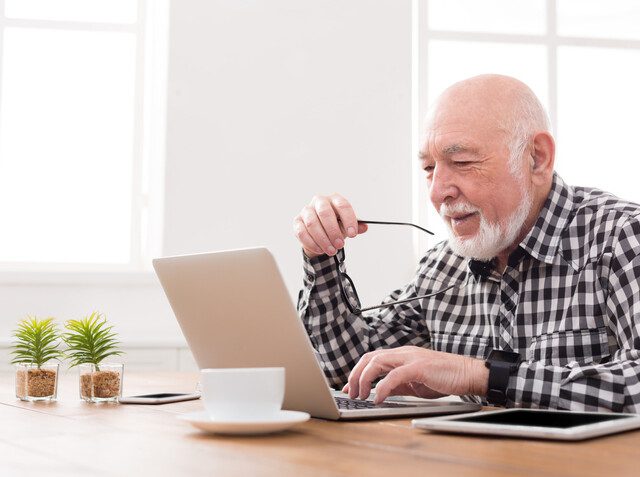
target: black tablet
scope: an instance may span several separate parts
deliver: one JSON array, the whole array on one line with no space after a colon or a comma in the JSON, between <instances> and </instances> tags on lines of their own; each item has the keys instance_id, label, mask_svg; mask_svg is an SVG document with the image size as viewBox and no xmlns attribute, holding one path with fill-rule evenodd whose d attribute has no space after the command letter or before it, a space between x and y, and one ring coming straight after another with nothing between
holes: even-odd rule
<instances>
[{"instance_id":1,"label":"black tablet","mask_svg":"<svg viewBox=\"0 0 640 477\"><path fill-rule=\"evenodd\" d=\"M511 436L512 437L566 440L579 440L640 428L640 415L632 414L584 412L526 409L509 409L507 410L478 412L470 414L437 417L412 420L413 427L423 429L445 432Z\"/></svg>"}]
</instances>

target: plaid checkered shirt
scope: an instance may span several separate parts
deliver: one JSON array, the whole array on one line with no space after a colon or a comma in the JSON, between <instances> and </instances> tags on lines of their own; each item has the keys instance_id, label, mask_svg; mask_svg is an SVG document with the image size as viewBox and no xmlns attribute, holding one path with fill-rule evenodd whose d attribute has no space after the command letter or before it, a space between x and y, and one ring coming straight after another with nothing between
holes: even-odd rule
<instances>
[{"instance_id":1,"label":"plaid checkered shirt","mask_svg":"<svg viewBox=\"0 0 640 477\"><path fill-rule=\"evenodd\" d=\"M640 413L640 205L624 201L601 190L569 186L556 174L548 197L535 224L510 257L502 275L484 263L455 255L445 240L430 249L420 261L416 274L411 282L391 293L382 303L431 293L455 285L437 296L367 312L361 316L350 313L341 296L333 259L325 255L311 259L304 257L304 287L299 294L298 309L321 366L331 385L338 387L345 384L350 371L364 353L378 349L411 345L478 358L486 358L492 348L518 352L524 360L510 379L507 392L508 406ZM463 396L464 400L488 404L480 396Z\"/></svg>"}]
</instances>

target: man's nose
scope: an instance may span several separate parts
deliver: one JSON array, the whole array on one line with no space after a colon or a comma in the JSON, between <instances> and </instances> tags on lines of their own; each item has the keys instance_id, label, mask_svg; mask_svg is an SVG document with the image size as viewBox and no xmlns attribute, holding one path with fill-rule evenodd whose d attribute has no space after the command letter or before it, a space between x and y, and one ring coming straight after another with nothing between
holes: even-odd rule
<instances>
[{"instance_id":1,"label":"man's nose","mask_svg":"<svg viewBox=\"0 0 640 477\"><path fill-rule=\"evenodd\" d=\"M444 167L438 167L438 164L434 169L429 188L430 198L431 201L437 209L438 205L439 204L456 199L458 197L459 191L456 185L453 174Z\"/></svg>"}]
</instances>

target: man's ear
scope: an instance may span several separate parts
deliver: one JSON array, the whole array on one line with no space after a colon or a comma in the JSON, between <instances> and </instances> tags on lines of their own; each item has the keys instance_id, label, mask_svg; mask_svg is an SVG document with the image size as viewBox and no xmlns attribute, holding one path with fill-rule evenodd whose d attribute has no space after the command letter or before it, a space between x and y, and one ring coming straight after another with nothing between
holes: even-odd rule
<instances>
[{"instance_id":1,"label":"man's ear","mask_svg":"<svg viewBox=\"0 0 640 477\"><path fill-rule=\"evenodd\" d=\"M546 131L535 133L533 139L533 143L531 151L531 175L533 183L540 185L545 184L550 181L553 175L555 156L555 142L551 134Z\"/></svg>"}]
</instances>

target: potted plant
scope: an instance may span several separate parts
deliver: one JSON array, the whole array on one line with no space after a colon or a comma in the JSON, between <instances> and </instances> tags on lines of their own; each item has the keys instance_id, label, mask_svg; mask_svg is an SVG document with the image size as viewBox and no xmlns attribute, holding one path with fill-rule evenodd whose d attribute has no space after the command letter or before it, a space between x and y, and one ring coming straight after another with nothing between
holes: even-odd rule
<instances>
[{"instance_id":1,"label":"potted plant","mask_svg":"<svg viewBox=\"0 0 640 477\"><path fill-rule=\"evenodd\" d=\"M97 402L117 401L122 392L123 364L104 363L104 359L123 354L119 349L120 344L117 339L117 335L107 323L106 318L98 312L93 312L92 314L79 320L70 320L65 323L66 332L62 337L68 348L66 354L70 361L70 367L78 366L80 371L80 396L84 401Z\"/></svg>"},{"instance_id":2,"label":"potted plant","mask_svg":"<svg viewBox=\"0 0 640 477\"><path fill-rule=\"evenodd\" d=\"M35 317L28 317L21 321L13 335L15 339L12 353L14 357L11 363L16 365L16 397L25 401L47 401L56 400L59 364L51 361L60 359L62 351L58 349L60 335L53 318L39 319Z\"/></svg>"}]
</instances>

